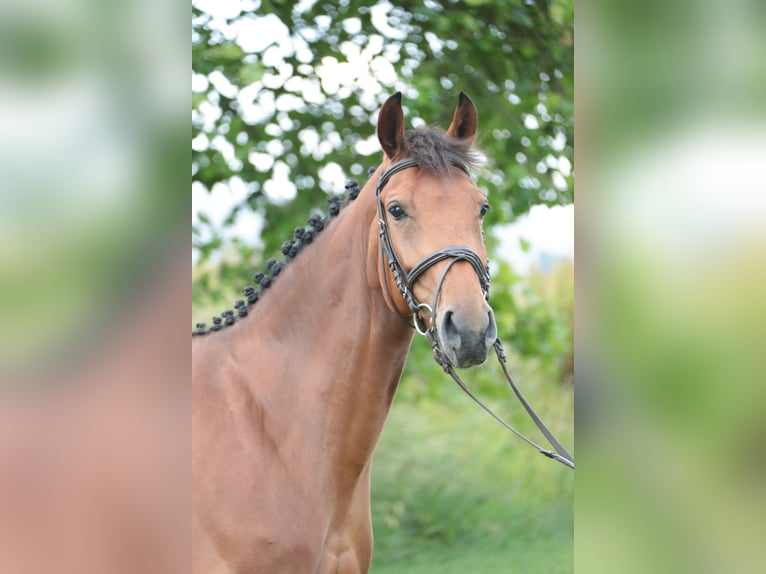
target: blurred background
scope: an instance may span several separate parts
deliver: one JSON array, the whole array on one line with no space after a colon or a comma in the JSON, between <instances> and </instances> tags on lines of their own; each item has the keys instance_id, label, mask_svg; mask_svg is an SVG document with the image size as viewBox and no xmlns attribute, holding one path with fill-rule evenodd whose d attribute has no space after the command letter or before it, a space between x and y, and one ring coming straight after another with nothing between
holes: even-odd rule
<instances>
[{"instance_id":1,"label":"blurred background","mask_svg":"<svg viewBox=\"0 0 766 574\"><path fill-rule=\"evenodd\" d=\"M188 273L188 72L190 65L186 7L148 1L11 0L0 3L0 571L24 574L43 572L98 574L125 572L161 573L189 571L190 442L188 304L191 290Z\"/></svg>"},{"instance_id":2,"label":"blurred background","mask_svg":"<svg viewBox=\"0 0 766 574\"><path fill-rule=\"evenodd\" d=\"M97 330L109 330L126 303L150 282L165 257L178 246L188 202L188 186L180 177L188 156L180 144L188 130L183 111L189 97L180 90L190 58L182 45L182 12L146 2L110 2L97 5L86 0L3 1L0 10L0 294L0 374L38 368L43 357L68 357L79 344L87 352Z\"/></svg>"},{"instance_id":3,"label":"blurred background","mask_svg":"<svg viewBox=\"0 0 766 574\"><path fill-rule=\"evenodd\" d=\"M493 301L519 383L567 446L572 444L571 266L564 248L543 246L532 220L551 218L555 230L570 224L560 213L573 203L573 19L571 2L351 3L192 3L192 55L185 29L188 8L155 3L28 0L0 3L0 428L34 426L67 472L80 463L45 416L29 417L13 401L17 381L76 379L97 358L109 381L117 364L143 369L141 381L187 381L189 355L172 344L188 337L188 72L192 68L193 319L207 319L229 305L261 259L272 256L287 233L350 177L363 181L366 168L375 164L374 115L384 96L402 89L409 123L447 124L461 88L477 102L486 167L475 174L492 198L487 237L495 269ZM375 462L376 571L383 572L557 572L585 572L760 572L765 560L761 535L766 507L766 449L764 363L766 88L765 4L751 0L620 3L591 0L577 5L578 216L577 221L577 551L572 550L572 475L509 438L433 369L427 350L416 344ZM480 393L524 430L530 430L489 365L471 374ZM132 342L151 341L151 349L122 346L106 334L120 333L132 315ZM154 445L168 418L159 412L140 442ZM102 421L78 418L84 436L109 436ZM177 283L158 280L176 272L169 262L185 260ZM2 458L0 469L19 468L19 460ZM125 437L138 441L133 422L125 423ZM161 305L147 304L162 290Z\"/></svg>"},{"instance_id":4,"label":"blurred background","mask_svg":"<svg viewBox=\"0 0 766 574\"><path fill-rule=\"evenodd\" d=\"M576 570L591 573L763 572L765 559L762 533L766 514L766 391L765 379L766 205L766 3L747 0L691 0L632 3L592 0L577 5L578 216L577 221L577 444L578 448Z\"/></svg>"},{"instance_id":5,"label":"blurred background","mask_svg":"<svg viewBox=\"0 0 766 574\"><path fill-rule=\"evenodd\" d=\"M229 305L262 259L274 255L283 238L350 177L363 181L366 168L377 163L373 116L386 95L402 89L409 123L447 124L461 88L477 102L486 167L475 174L492 198L487 237L495 269L493 301L518 381L566 445L572 445L571 264L564 248L543 246L532 221L573 203L573 6L567 2L357 3L197 3L192 6L192 55L185 30L187 12L156 3L27 0L0 4L0 341L1 427L34 423L57 455L71 452L43 417L28 417L16 408L10 389L33 372L48 383L80 375L98 357L109 378L110 362L152 368L139 380L187 380L188 357L172 345L188 336L188 72L192 67L193 318L208 319ZM381 572L556 572L576 570L584 572L759 572L765 560L761 535L766 507L766 449L764 365L766 86L763 3L750 0L687 0L633 4L594 0L577 4L578 215L577 220L577 551L572 550L572 475L511 439L434 370L427 350L416 344L375 462L376 571ZM489 365L473 373L476 388L500 412L531 432ZM103 353L130 315L136 317L134 341L152 339L152 349L117 346L114 356ZM147 305L174 260L186 263L158 306ZM103 436L104 426L79 417L86 436ZM143 442L162 432L167 418L158 414ZM572 220L549 214L558 230ZM63 473L79 459L62 457ZM123 435L136 439L131 422Z\"/></svg>"},{"instance_id":6,"label":"blurred background","mask_svg":"<svg viewBox=\"0 0 766 574\"><path fill-rule=\"evenodd\" d=\"M297 3L199 0L192 3L192 237L193 321L206 321L230 306L267 258L279 256L279 247L316 209L326 212L328 196L341 193L349 178L365 183L367 169L378 165L381 155L375 131L378 110L389 94L402 91L407 126L449 126L461 89L471 96L479 111L479 146L487 160L474 176L493 204L485 225L493 272L491 301L516 379L544 420L567 446L573 446L573 279L574 194L573 1L436 2L306 1ZM375 542L372 573L571 572L573 568L573 473L543 457L513 437L466 398L433 361L427 342L416 339L390 417L374 459L372 504ZM499 367L489 364L465 374L472 387L502 415L535 437L537 431L503 384Z\"/></svg>"}]
</instances>

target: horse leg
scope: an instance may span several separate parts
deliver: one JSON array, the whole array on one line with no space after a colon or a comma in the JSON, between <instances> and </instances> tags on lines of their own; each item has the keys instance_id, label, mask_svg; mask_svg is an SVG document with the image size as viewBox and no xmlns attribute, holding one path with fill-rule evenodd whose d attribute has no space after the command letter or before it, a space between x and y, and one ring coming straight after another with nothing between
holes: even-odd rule
<instances>
[{"instance_id":1,"label":"horse leg","mask_svg":"<svg viewBox=\"0 0 766 574\"><path fill-rule=\"evenodd\" d=\"M322 559L315 574L366 574L369 570L371 561L373 542L371 522L369 470L369 466L360 478L345 512L333 525L325 543Z\"/></svg>"}]
</instances>

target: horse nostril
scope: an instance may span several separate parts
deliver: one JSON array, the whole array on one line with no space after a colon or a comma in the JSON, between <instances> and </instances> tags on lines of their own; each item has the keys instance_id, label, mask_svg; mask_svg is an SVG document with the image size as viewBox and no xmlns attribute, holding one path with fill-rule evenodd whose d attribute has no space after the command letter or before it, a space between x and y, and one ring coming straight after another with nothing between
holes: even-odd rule
<instances>
[{"instance_id":1,"label":"horse nostril","mask_svg":"<svg viewBox=\"0 0 766 574\"><path fill-rule=\"evenodd\" d=\"M457 340L459 341L459 332L453 320L453 311L446 311L442 323L442 333L446 339Z\"/></svg>"},{"instance_id":2,"label":"horse nostril","mask_svg":"<svg viewBox=\"0 0 766 574\"><path fill-rule=\"evenodd\" d=\"M493 312L490 310L488 313L488 317L489 319L487 328L485 332L485 339L489 347L494 343L497 338L497 329L495 320Z\"/></svg>"}]
</instances>

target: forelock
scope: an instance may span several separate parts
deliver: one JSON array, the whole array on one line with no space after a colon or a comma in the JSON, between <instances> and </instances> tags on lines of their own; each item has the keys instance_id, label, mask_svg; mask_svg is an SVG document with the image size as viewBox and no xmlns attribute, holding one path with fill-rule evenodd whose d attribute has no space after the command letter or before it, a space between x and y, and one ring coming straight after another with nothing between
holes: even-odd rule
<instances>
[{"instance_id":1,"label":"forelock","mask_svg":"<svg viewBox=\"0 0 766 574\"><path fill-rule=\"evenodd\" d=\"M454 138L436 128L416 128L405 135L401 156L417 160L420 169L436 175L449 174L461 169L461 166L467 169L477 166L480 162L480 155L467 141Z\"/></svg>"}]
</instances>

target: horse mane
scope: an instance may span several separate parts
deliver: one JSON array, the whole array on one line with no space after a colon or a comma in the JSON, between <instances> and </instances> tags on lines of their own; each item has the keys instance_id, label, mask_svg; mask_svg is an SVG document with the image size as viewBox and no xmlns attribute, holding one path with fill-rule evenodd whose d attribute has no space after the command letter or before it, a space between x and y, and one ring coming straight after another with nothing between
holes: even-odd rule
<instances>
[{"instance_id":1,"label":"horse mane","mask_svg":"<svg viewBox=\"0 0 766 574\"><path fill-rule=\"evenodd\" d=\"M224 327L235 324L236 319L247 316L249 308L257 302L265 290L268 289L287 264L300 253L305 246L313 242L317 234L323 230L333 217L337 215L345 205L356 199L361 190L356 180L350 180L345 186L346 196L334 195L329 197L329 214L325 217L319 214L314 214L309 218L307 227L297 227L294 231L293 238L283 243L281 249L284 260L270 259L266 262L267 271L255 272L252 282L260 287L247 286L243 290L244 299L235 300L234 310L228 309L212 319L212 326L208 327L205 323L197 323L192 335L202 335L217 331ZM480 165L481 157L469 142L451 137L438 128L424 127L415 129L405 134L400 157L416 159L418 167L428 173L436 175L449 175L461 171L461 166L467 169ZM372 176L376 168L372 167L367 172L368 179Z\"/></svg>"}]
</instances>

